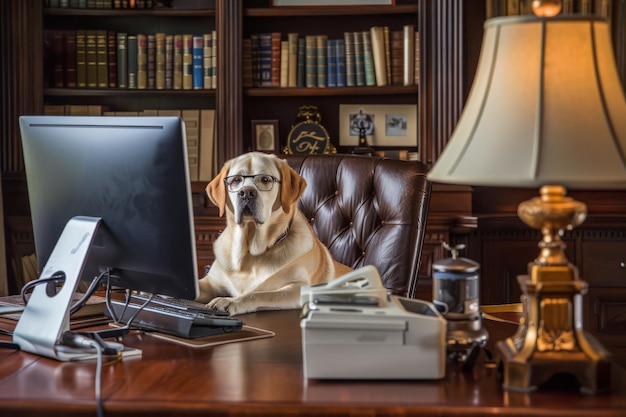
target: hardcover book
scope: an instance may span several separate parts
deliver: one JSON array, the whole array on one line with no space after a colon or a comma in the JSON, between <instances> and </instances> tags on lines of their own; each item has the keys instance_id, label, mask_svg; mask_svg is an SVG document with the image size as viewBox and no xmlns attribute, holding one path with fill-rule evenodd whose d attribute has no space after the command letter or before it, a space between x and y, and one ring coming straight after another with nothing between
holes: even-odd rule
<instances>
[{"instance_id":1,"label":"hardcover book","mask_svg":"<svg viewBox=\"0 0 626 417\"><path fill-rule=\"evenodd\" d=\"M297 68L297 87L305 87L306 83L306 45L304 37L298 37L298 45Z\"/></svg>"},{"instance_id":2,"label":"hardcover book","mask_svg":"<svg viewBox=\"0 0 626 417\"><path fill-rule=\"evenodd\" d=\"M383 86L387 85L387 72L384 37L384 29L380 26L375 26L370 29L371 48L374 67L374 73L377 86Z\"/></svg>"},{"instance_id":3,"label":"hardcover book","mask_svg":"<svg viewBox=\"0 0 626 417\"><path fill-rule=\"evenodd\" d=\"M173 37L173 47L174 45L173 54L173 87L176 91L183 88L183 38L182 34L175 34Z\"/></svg>"},{"instance_id":4,"label":"hardcover book","mask_svg":"<svg viewBox=\"0 0 626 417\"><path fill-rule=\"evenodd\" d=\"M77 88L76 57L76 35L74 30L66 30L64 33L64 49L65 67L64 71L65 79L65 87L70 88Z\"/></svg>"},{"instance_id":5,"label":"hardcover book","mask_svg":"<svg viewBox=\"0 0 626 417\"><path fill-rule=\"evenodd\" d=\"M213 47L212 42L212 33L206 33L202 35L203 41L203 89L211 89L212 85L212 70L213 72L212 63L212 51ZM243 56L242 59L243 62Z\"/></svg>"},{"instance_id":6,"label":"hardcover book","mask_svg":"<svg viewBox=\"0 0 626 417\"><path fill-rule=\"evenodd\" d=\"M118 84L117 57L117 38L116 31L112 30L107 30L107 47L108 85L109 88L117 88Z\"/></svg>"},{"instance_id":7,"label":"hardcover book","mask_svg":"<svg viewBox=\"0 0 626 417\"><path fill-rule=\"evenodd\" d=\"M213 169L214 167L215 118L215 109L200 109L200 133L199 166L198 181L209 181L213 179L214 175Z\"/></svg>"},{"instance_id":8,"label":"hardcover book","mask_svg":"<svg viewBox=\"0 0 626 417\"><path fill-rule=\"evenodd\" d=\"M118 83L118 87L123 89L128 88L128 54L127 47L128 37L127 33L119 32L116 34L117 40L117 64L118 78L117 76Z\"/></svg>"},{"instance_id":9,"label":"hardcover book","mask_svg":"<svg viewBox=\"0 0 626 417\"><path fill-rule=\"evenodd\" d=\"M356 81L355 77L356 75L355 66L354 43L354 37L352 32L345 32L344 35L345 61L346 82L346 86L356 86Z\"/></svg>"},{"instance_id":10,"label":"hardcover book","mask_svg":"<svg viewBox=\"0 0 626 417\"><path fill-rule=\"evenodd\" d=\"M199 160L200 120L200 110L196 109L186 109L182 111L182 117L185 123L186 138L187 142L188 162L189 172L191 181L198 181Z\"/></svg>"},{"instance_id":11,"label":"hardcover book","mask_svg":"<svg viewBox=\"0 0 626 417\"><path fill-rule=\"evenodd\" d=\"M328 35L317 35L316 39L317 53L317 87L323 88L328 86L327 71L327 47Z\"/></svg>"},{"instance_id":12,"label":"hardcover book","mask_svg":"<svg viewBox=\"0 0 626 417\"><path fill-rule=\"evenodd\" d=\"M336 45L336 41L333 39L329 39L326 44L327 66L327 87L337 87L337 66Z\"/></svg>"},{"instance_id":13,"label":"hardcover book","mask_svg":"<svg viewBox=\"0 0 626 417\"><path fill-rule=\"evenodd\" d=\"M279 87L280 85L281 56L281 33L277 32L272 32L271 35L271 87Z\"/></svg>"},{"instance_id":14,"label":"hardcover book","mask_svg":"<svg viewBox=\"0 0 626 417\"><path fill-rule=\"evenodd\" d=\"M308 88L317 87L317 39L315 35L305 35L305 69L306 67L305 76L305 86Z\"/></svg>"},{"instance_id":15,"label":"hardcover book","mask_svg":"<svg viewBox=\"0 0 626 417\"><path fill-rule=\"evenodd\" d=\"M127 37L127 43L128 51L127 49L128 77L128 89L137 89L137 83L138 61L138 40L137 35L133 35L129 34Z\"/></svg>"},{"instance_id":16,"label":"hardcover book","mask_svg":"<svg viewBox=\"0 0 626 417\"><path fill-rule=\"evenodd\" d=\"M155 85L156 89L165 89L166 55L166 36L164 32L160 32L155 34L156 50L156 64Z\"/></svg>"},{"instance_id":17,"label":"hardcover book","mask_svg":"<svg viewBox=\"0 0 626 417\"><path fill-rule=\"evenodd\" d=\"M289 41L281 41L280 68L280 87L285 88L289 86Z\"/></svg>"},{"instance_id":18,"label":"hardcover book","mask_svg":"<svg viewBox=\"0 0 626 417\"><path fill-rule=\"evenodd\" d=\"M403 43L403 84L406 86L415 84L415 34L416 34L414 25L405 25L403 28L403 36L404 34Z\"/></svg>"},{"instance_id":19,"label":"hardcover book","mask_svg":"<svg viewBox=\"0 0 626 417\"><path fill-rule=\"evenodd\" d=\"M336 57L336 81L337 87L346 87L346 66L345 43L345 39L338 39L335 41Z\"/></svg>"},{"instance_id":20,"label":"hardcover book","mask_svg":"<svg viewBox=\"0 0 626 417\"><path fill-rule=\"evenodd\" d=\"M164 89L173 89L174 57L174 35L166 35L165 38L165 85Z\"/></svg>"},{"instance_id":21,"label":"hardcover book","mask_svg":"<svg viewBox=\"0 0 626 417\"><path fill-rule=\"evenodd\" d=\"M365 73L365 86L376 86L376 76L374 64L374 60L372 50L371 35L369 30L361 32L363 48L363 57Z\"/></svg>"},{"instance_id":22,"label":"hardcover book","mask_svg":"<svg viewBox=\"0 0 626 417\"><path fill-rule=\"evenodd\" d=\"M182 89L187 90L193 89L193 34L183 34L182 39L182 60L183 64L182 81Z\"/></svg>"},{"instance_id":23,"label":"hardcover book","mask_svg":"<svg viewBox=\"0 0 626 417\"><path fill-rule=\"evenodd\" d=\"M192 51L193 73L193 89L204 89L204 52L203 35L192 35Z\"/></svg>"},{"instance_id":24,"label":"hardcover book","mask_svg":"<svg viewBox=\"0 0 626 417\"><path fill-rule=\"evenodd\" d=\"M272 83L272 44L271 33L258 33L259 57L259 85L262 87L269 87Z\"/></svg>"},{"instance_id":25,"label":"hardcover book","mask_svg":"<svg viewBox=\"0 0 626 417\"><path fill-rule=\"evenodd\" d=\"M107 88L109 75L108 74L108 49L107 30L96 30L96 43L97 87L100 88Z\"/></svg>"},{"instance_id":26,"label":"hardcover book","mask_svg":"<svg viewBox=\"0 0 626 417\"><path fill-rule=\"evenodd\" d=\"M252 49L252 38L247 38L242 40L242 71L243 75L242 82L242 87L246 88L250 88L254 86L253 77Z\"/></svg>"},{"instance_id":27,"label":"hardcover book","mask_svg":"<svg viewBox=\"0 0 626 417\"><path fill-rule=\"evenodd\" d=\"M148 34L147 37L147 89L156 89L156 38L154 34Z\"/></svg>"},{"instance_id":28,"label":"hardcover book","mask_svg":"<svg viewBox=\"0 0 626 417\"><path fill-rule=\"evenodd\" d=\"M147 81L148 59L148 55L147 34L137 34L137 89L147 89Z\"/></svg>"},{"instance_id":29,"label":"hardcover book","mask_svg":"<svg viewBox=\"0 0 626 417\"><path fill-rule=\"evenodd\" d=\"M363 35L361 31L352 32L353 36L354 51L355 63L355 78L356 86L365 86L365 63L364 58L363 39Z\"/></svg>"},{"instance_id":30,"label":"hardcover book","mask_svg":"<svg viewBox=\"0 0 626 417\"><path fill-rule=\"evenodd\" d=\"M390 38L390 55L391 79L391 85L403 85L404 81L404 34L402 30L391 31Z\"/></svg>"},{"instance_id":31,"label":"hardcover book","mask_svg":"<svg viewBox=\"0 0 626 417\"><path fill-rule=\"evenodd\" d=\"M293 33L288 33L288 57L289 55L288 64L288 80L287 87L296 87L297 85L298 47L298 33Z\"/></svg>"},{"instance_id":32,"label":"hardcover book","mask_svg":"<svg viewBox=\"0 0 626 417\"><path fill-rule=\"evenodd\" d=\"M97 88L98 84L97 57L97 49L96 30L86 30L86 74L87 88Z\"/></svg>"}]
</instances>

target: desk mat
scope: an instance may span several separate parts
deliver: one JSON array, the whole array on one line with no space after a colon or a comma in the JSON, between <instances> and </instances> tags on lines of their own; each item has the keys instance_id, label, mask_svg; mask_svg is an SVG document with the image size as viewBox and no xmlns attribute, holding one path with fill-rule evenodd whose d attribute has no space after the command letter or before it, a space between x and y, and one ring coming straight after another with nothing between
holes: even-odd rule
<instances>
[{"instance_id":1,"label":"desk mat","mask_svg":"<svg viewBox=\"0 0 626 417\"><path fill-rule=\"evenodd\" d=\"M275 336L275 332L246 325L243 325L240 331L208 336L192 339L188 339L156 332L144 332L145 335L169 341L186 346L196 348L210 347L229 343L253 340Z\"/></svg>"}]
</instances>

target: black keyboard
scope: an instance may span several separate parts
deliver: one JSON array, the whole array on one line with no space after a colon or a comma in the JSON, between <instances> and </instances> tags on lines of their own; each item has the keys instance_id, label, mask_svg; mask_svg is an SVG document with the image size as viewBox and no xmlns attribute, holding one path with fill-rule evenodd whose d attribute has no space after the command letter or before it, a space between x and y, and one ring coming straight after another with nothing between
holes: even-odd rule
<instances>
[{"instance_id":1,"label":"black keyboard","mask_svg":"<svg viewBox=\"0 0 626 417\"><path fill-rule=\"evenodd\" d=\"M154 295L150 301L151 304L154 304L178 309L188 311L196 311L214 315L223 316L227 317L229 314L223 311L209 308L204 304L195 301L178 298L159 295ZM138 293L131 294L131 299L137 300L138 303L143 303L149 299L149 295Z\"/></svg>"},{"instance_id":2,"label":"black keyboard","mask_svg":"<svg viewBox=\"0 0 626 417\"><path fill-rule=\"evenodd\" d=\"M145 307L141 308L145 301L133 296L127 306L124 300L111 300L111 306L116 318L120 323L127 324L139 309L141 310L132 321L131 326L150 331L154 331L190 339L213 335L239 331L243 324L240 320L224 315L226 313L213 314L213 310L204 307L204 311L197 309L184 309L164 304L150 302Z\"/></svg>"}]
</instances>

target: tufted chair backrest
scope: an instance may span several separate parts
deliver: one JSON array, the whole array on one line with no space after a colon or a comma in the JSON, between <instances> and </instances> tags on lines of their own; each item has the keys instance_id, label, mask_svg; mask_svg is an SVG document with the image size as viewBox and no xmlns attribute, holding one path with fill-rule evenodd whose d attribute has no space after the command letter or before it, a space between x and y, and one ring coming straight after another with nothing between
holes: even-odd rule
<instances>
[{"instance_id":1,"label":"tufted chair backrest","mask_svg":"<svg viewBox=\"0 0 626 417\"><path fill-rule=\"evenodd\" d=\"M285 159L308 183L299 203L299 208L309 220L317 236L329 249L336 260L355 269L367 265L375 265L379 271L384 284L393 294L411 297L415 295L429 204L431 186L426 177L427 167L421 162L352 155L331 154L327 155L285 155Z\"/></svg>"}]
</instances>

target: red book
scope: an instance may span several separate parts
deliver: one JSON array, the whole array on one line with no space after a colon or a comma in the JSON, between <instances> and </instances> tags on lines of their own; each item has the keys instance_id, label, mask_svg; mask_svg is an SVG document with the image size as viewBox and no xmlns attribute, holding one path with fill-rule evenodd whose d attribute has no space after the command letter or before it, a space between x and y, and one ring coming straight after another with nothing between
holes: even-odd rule
<instances>
[{"instance_id":1,"label":"red book","mask_svg":"<svg viewBox=\"0 0 626 417\"><path fill-rule=\"evenodd\" d=\"M271 35L271 87L280 87L280 79L281 57L281 32L272 32Z\"/></svg>"}]
</instances>

